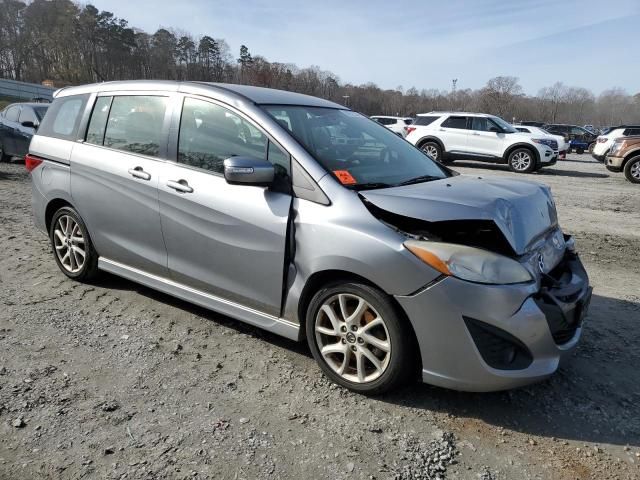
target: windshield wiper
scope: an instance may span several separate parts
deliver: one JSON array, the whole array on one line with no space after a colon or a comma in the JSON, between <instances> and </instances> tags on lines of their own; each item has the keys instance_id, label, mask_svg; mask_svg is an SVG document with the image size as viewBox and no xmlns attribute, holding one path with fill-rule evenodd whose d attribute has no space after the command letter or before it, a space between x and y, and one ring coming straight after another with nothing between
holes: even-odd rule
<instances>
[{"instance_id":1,"label":"windshield wiper","mask_svg":"<svg viewBox=\"0 0 640 480\"><path fill-rule=\"evenodd\" d=\"M401 186L408 185L425 182L437 180L444 178L442 177L430 175L424 175L422 176L415 177L397 184L397 186Z\"/></svg>"},{"instance_id":2,"label":"windshield wiper","mask_svg":"<svg viewBox=\"0 0 640 480\"><path fill-rule=\"evenodd\" d=\"M356 190L363 190L383 188L388 188L394 186L392 185L387 183L381 182L371 182L367 183L360 183L351 185L352 188Z\"/></svg>"}]
</instances>

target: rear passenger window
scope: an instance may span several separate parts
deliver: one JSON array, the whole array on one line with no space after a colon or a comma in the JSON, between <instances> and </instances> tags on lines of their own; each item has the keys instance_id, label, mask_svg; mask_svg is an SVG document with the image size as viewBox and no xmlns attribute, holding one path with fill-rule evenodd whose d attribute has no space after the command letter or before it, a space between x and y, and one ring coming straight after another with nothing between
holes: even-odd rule
<instances>
[{"instance_id":1,"label":"rear passenger window","mask_svg":"<svg viewBox=\"0 0 640 480\"><path fill-rule=\"evenodd\" d=\"M113 98L107 121L103 144L107 147L150 156L158 156L160 152L160 145L163 132L163 124L168 101L167 97L155 96L119 96ZM97 135L99 131L96 123Z\"/></svg>"},{"instance_id":2,"label":"rear passenger window","mask_svg":"<svg viewBox=\"0 0 640 480\"><path fill-rule=\"evenodd\" d=\"M49 108L38 130L38 135L53 137L68 140L77 140L78 127L81 120L88 97L88 95L74 95L55 99Z\"/></svg>"},{"instance_id":3,"label":"rear passenger window","mask_svg":"<svg viewBox=\"0 0 640 480\"><path fill-rule=\"evenodd\" d=\"M463 117L451 116L442 123L442 127L448 128L461 129L466 129L467 118Z\"/></svg>"},{"instance_id":4,"label":"rear passenger window","mask_svg":"<svg viewBox=\"0 0 640 480\"><path fill-rule=\"evenodd\" d=\"M103 145L104 138L109 110L111 105L112 97L98 97L94 106L86 135L86 142L98 145Z\"/></svg>"},{"instance_id":5,"label":"rear passenger window","mask_svg":"<svg viewBox=\"0 0 640 480\"><path fill-rule=\"evenodd\" d=\"M242 156L266 160L267 154L267 138L253 125L226 108L209 102L191 98L185 98L183 106L180 128L178 150L178 162L187 165L222 174L224 170L224 160L233 156Z\"/></svg>"},{"instance_id":6,"label":"rear passenger window","mask_svg":"<svg viewBox=\"0 0 640 480\"><path fill-rule=\"evenodd\" d=\"M437 116L418 116L413 123L413 125L425 126L430 124L434 122L434 121L440 117Z\"/></svg>"}]
</instances>

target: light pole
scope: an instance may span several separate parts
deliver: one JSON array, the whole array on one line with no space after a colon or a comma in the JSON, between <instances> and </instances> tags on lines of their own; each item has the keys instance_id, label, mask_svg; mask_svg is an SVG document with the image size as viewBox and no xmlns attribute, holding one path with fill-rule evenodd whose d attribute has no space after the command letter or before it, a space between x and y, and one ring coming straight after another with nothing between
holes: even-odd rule
<instances>
[{"instance_id":1,"label":"light pole","mask_svg":"<svg viewBox=\"0 0 640 480\"><path fill-rule=\"evenodd\" d=\"M344 95L341 97L345 99L345 106L348 107L348 100L350 97L350 95Z\"/></svg>"}]
</instances>

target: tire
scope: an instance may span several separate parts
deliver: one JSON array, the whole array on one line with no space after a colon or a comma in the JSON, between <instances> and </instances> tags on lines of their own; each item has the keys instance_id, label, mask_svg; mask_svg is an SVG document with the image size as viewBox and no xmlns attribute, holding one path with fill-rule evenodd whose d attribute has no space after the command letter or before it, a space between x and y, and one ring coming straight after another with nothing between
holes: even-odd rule
<instances>
[{"instance_id":1,"label":"tire","mask_svg":"<svg viewBox=\"0 0 640 480\"><path fill-rule=\"evenodd\" d=\"M407 381L414 369L420 362L415 361L415 346L413 332L396 310L387 295L376 288L361 283L335 282L320 289L311 300L306 315L306 336L312 354L322 370L333 382L355 392L368 395L377 395L399 387ZM355 318L349 318L357 311L362 312ZM333 312L333 321L327 312ZM326 352L328 346L332 351Z\"/></svg>"},{"instance_id":2,"label":"tire","mask_svg":"<svg viewBox=\"0 0 640 480\"><path fill-rule=\"evenodd\" d=\"M11 158L11 156L6 154L4 149L3 145L0 144L0 162L9 162Z\"/></svg>"},{"instance_id":3,"label":"tire","mask_svg":"<svg viewBox=\"0 0 640 480\"><path fill-rule=\"evenodd\" d=\"M98 276L98 255L93 246L87 228L79 215L72 207L63 207L56 211L53 216L49 230L49 236L55 260L61 271L70 278L80 281L88 281ZM84 251L84 258L82 258L80 251Z\"/></svg>"},{"instance_id":4,"label":"tire","mask_svg":"<svg viewBox=\"0 0 640 480\"><path fill-rule=\"evenodd\" d=\"M579 147L576 149L576 153L579 154L583 154L584 152L584 148L580 147Z\"/></svg>"},{"instance_id":5,"label":"tire","mask_svg":"<svg viewBox=\"0 0 640 480\"><path fill-rule=\"evenodd\" d=\"M595 143L591 143L590 145L589 143L588 149L588 153L591 154L593 153L593 150L595 146Z\"/></svg>"},{"instance_id":6,"label":"tire","mask_svg":"<svg viewBox=\"0 0 640 480\"><path fill-rule=\"evenodd\" d=\"M437 142L433 141L426 141L420 146L420 150L431 158L431 159L440 163L446 163L443 158L443 152L441 146Z\"/></svg>"},{"instance_id":7,"label":"tire","mask_svg":"<svg viewBox=\"0 0 640 480\"><path fill-rule=\"evenodd\" d=\"M535 155L533 151L527 148L517 148L509 154L507 161L510 170L516 173L531 173L536 169L537 163Z\"/></svg>"},{"instance_id":8,"label":"tire","mask_svg":"<svg viewBox=\"0 0 640 480\"><path fill-rule=\"evenodd\" d=\"M638 155L629 159L626 163L624 167L624 174L627 180L633 183L640 184L640 155Z\"/></svg>"}]
</instances>

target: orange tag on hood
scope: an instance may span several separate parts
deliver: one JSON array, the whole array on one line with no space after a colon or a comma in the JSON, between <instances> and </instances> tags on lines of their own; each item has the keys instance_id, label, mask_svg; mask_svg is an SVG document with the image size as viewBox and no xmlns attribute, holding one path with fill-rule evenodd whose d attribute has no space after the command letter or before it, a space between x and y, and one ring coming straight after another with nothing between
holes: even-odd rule
<instances>
[{"instance_id":1,"label":"orange tag on hood","mask_svg":"<svg viewBox=\"0 0 640 480\"><path fill-rule=\"evenodd\" d=\"M352 185L357 183L356 179L351 175L349 171L345 170L334 170L333 172L341 183L344 185Z\"/></svg>"}]
</instances>

